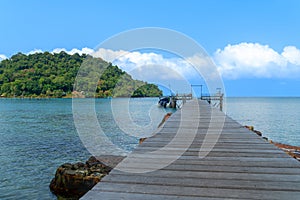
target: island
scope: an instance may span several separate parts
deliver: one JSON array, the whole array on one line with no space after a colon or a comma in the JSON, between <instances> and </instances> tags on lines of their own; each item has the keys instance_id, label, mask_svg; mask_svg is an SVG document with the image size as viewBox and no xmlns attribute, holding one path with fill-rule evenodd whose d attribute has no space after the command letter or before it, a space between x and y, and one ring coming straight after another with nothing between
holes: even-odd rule
<instances>
[{"instance_id":1,"label":"island","mask_svg":"<svg viewBox=\"0 0 300 200\"><path fill-rule=\"evenodd\" d=\"M134 80L129 74L122 70L117 66L105 61L100 58L95 58L89 55L84 54L80 55L77 53L70 55L63 51L59 53L51 53L47 52L31 54L27 55L22 53L18 53L0 62L0 97L41 98L52 98L75 97L93 97L97 98L118 97L155 97L162 96L162 92L157 85L138 80ZM87 63L91 63L96 65L88 68L87 77L88 79L89 74L98 73L99 75L99 67L106 69L100 73L95 89L91 92L85 92L85 90L90 91L90 89L85 88L81 88L81 91L74 90L74 84L80 68Z\"/></svg>"}]
</instances>

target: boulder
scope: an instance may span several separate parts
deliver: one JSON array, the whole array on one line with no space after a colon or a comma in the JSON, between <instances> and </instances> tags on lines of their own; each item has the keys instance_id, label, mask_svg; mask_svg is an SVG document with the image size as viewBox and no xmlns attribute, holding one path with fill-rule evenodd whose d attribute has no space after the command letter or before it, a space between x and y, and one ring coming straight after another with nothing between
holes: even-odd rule
<instances>
[{"instance_id":1,"label":"boulder","mask_svg":"<svg viewBox=\"0 0 300 200\"><path fill-rule=\"evenodd\" d=\"M246 128L251 131L255 133L259 136L262 136L262 133L260 131L256 130L255 130L253 126L246 126L248 125L244 126Z\"/></svg>"},{"instance_id":2,"label":"boulder","mask_svg":"<svg viewBox=\"0 0 300 200\"><path fill-rule=\"evenodd\" d=\"M253 130L253 132L257 134L258 136L262 136L262 133L261 132L257 130Z\"/></svg>"},{"instance_id":3,"label":"boulder","mask_svg":"<svg viewBox=\"0 0 300 200\"><path fill-rule=\"evenodd\" d=\"M247 126L249 125L243 126L251 131L255 130L254 129L254 127L253 126L249 126Z\"/></svg>"},{"instance_id":4,"label":"boulder","mask_svg":"<svg viewBox=\"0 0 300 200\"><path fill-rule=\"evenodd\" d=\"M95 185L106 175L111 171L113 167L117 165L124 157L120 156L103 156L103 158L97 158L92 156L84 163L79 162L74 164L66 163L57 168L55 176L52 180L49 187L52 193L56 195L60 199L78 199L91 189Z\"/></svg>"}]
</instances>

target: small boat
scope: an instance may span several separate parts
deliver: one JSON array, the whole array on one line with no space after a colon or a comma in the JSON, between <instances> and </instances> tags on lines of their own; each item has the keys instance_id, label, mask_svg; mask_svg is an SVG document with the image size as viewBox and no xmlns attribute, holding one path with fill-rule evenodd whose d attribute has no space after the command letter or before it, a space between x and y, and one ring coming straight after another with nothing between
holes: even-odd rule
<instances>
[{"instance_id":1,"label":"small boat","mask_svg":"<svg viewBox=\"0 0 300 200\"><path fill-rule=\"evenodd\" d=\"M160 98L158 102L159 105L165 108L167 107L172 108L176 108L176 102L177 100L175 96L170 96L166 97L160 97Z\"/></svg>"},{"instance_id":2,"label":"small boat","mask_svg":"<svg viewBox=\"0 0 300 200\"><path fill-rule=\"evenodd\" d=\"M165 108L166 108L170 101L170 97L161 97L158 102L159 105Z\"/></svg>"}]
</instances>

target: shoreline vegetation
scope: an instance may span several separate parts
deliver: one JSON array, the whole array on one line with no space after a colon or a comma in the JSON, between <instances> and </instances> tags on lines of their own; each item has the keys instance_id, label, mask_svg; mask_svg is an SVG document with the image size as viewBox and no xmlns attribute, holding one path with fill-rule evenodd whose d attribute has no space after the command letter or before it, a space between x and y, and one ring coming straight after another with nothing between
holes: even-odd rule
<instances>
[{"instance_id":1,"label":"shoreline vegetation","mask_svg":"<svg viewBox=\"0 0 300 200\"><path fill-rule=\"evenodd\" d=\"M118 67L99 58L95 58L85 54L80 55L76 53L71 56L63 51L59 53L53 53L46 52L27 55L19 53L11 57L0 62L0 97L5 98L82 98L99 98L122 97L157 97L162 96L162 92L157 85L138 80L134 80L130 75Z\"/></svg>"}]
</instances>

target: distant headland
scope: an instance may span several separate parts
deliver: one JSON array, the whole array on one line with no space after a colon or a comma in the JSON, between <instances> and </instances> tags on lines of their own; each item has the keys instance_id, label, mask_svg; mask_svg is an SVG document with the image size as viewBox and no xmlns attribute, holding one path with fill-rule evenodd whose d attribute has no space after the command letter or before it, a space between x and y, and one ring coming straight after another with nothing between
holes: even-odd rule
<instances>
[{"instance_id":1,"label":"distant headland","mask_svg":"<svg viewBox=\"0 0 300 200\"><path fill-rule=\"evenodd\" d=\"M76 97L80 98L89 97L101 98L114 97L155 97L162 96L162 92L157 85L138 80L134 80L130 75L123 71L118 67L99 58L95 58L85 54L80 55L76 53L72 55L62 52L58 53L52 53L46 52L27 55L22 53L18 53L7 59L0 61L0 96L8 98L14 97L27 98L51 98ZM73 91L75 81L79 68L86 62L96 64L96 67L88 67L87 75L81 79L86 81L79 86L81 90ZM89 74L99 74L99 67L104 69L101 73L95 88L92 92L87 83L89 83Z\"/></svg>"}]
</instances>

